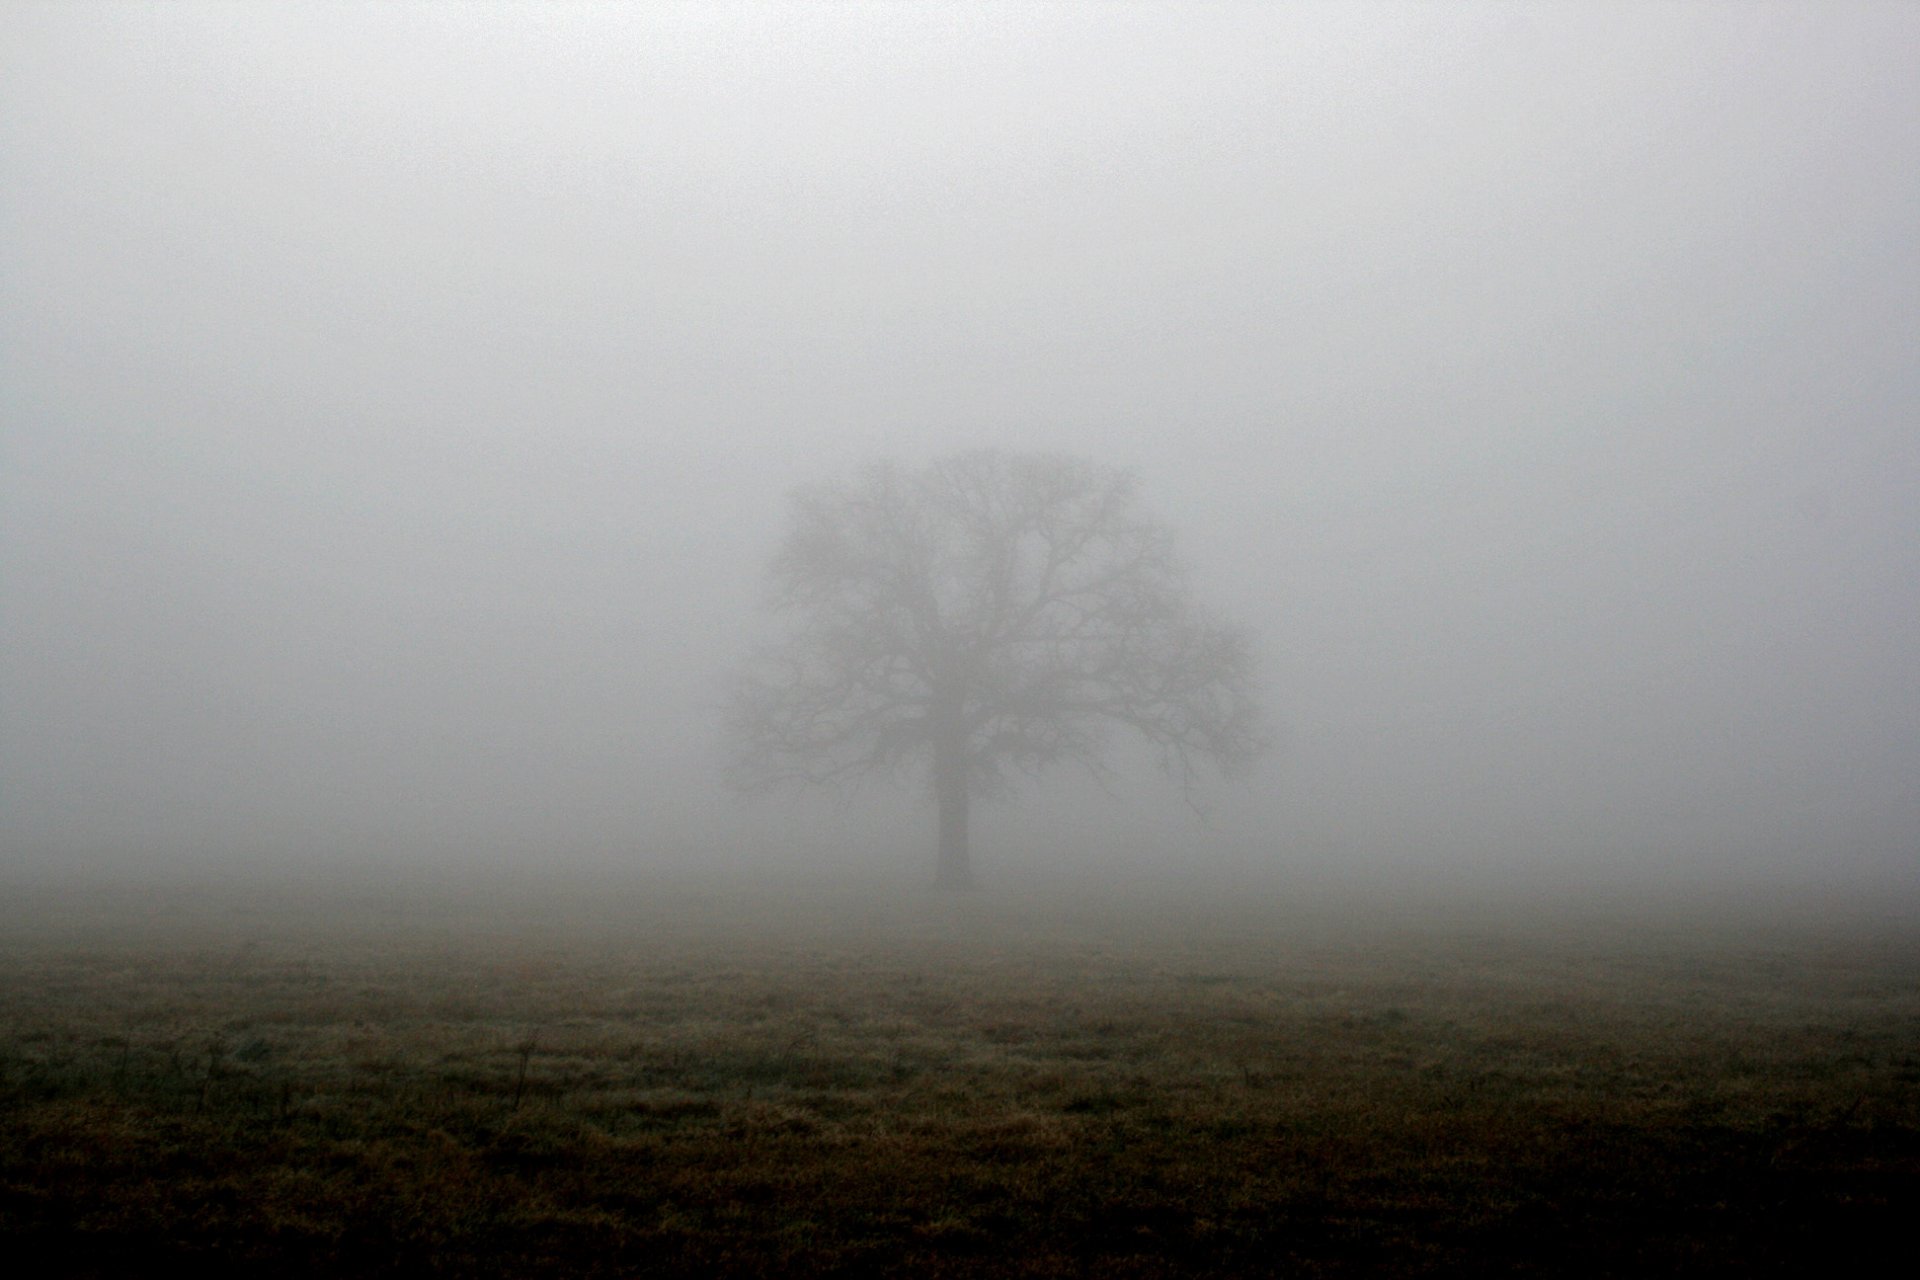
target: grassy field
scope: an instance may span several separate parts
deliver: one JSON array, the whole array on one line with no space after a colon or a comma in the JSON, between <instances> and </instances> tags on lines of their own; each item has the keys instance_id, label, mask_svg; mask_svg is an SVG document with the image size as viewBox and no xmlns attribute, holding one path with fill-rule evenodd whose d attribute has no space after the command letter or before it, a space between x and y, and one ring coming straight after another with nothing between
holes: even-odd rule
<instances>
[{"instance_id":1,"label":"grassy field","mask_svg":"<svg viewBox=\"0 0 1920 1280\"><path fill-rule=\"evenodd\" d=\"M935 897L907 890L606 889L586 894L23 888L0 907L0 1234L71 1275L769 1275L881 1270L919 1275L1799 1274L1816 1263L1867 1275L1876 1241L1904 1242L1920 1200L1920 926L1756 910L1689 913L1535 903L1503 909L1292 901L1270 894L1134 898L1059 891Z\"/></svg>"}]
</instances>

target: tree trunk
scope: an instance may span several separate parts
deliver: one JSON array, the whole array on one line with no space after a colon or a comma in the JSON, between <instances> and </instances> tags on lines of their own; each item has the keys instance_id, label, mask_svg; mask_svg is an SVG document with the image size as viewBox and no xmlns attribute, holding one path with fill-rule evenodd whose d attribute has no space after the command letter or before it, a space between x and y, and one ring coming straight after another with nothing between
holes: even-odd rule
<instances>
[{"instance_id":1,"label":"tree trunk","mask_svg":"<svg viewBox=\"0 0 1920 1280\"><path fill-rule=\"evenodd\" d=\"M977 887L970 861L968 822L970 795L965 737L955 733L936 734L934 746L933 779L938 815L938 845L935 886L942 889L971 889Z\"/></svg>"}]
</instances>

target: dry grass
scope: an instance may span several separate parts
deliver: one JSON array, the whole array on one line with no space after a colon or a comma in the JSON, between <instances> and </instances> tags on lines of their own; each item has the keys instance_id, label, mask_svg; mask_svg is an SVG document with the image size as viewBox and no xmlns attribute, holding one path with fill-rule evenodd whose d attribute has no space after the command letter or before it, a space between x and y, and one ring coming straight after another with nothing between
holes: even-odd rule
<instances>
[{"instance_id":1,"label":"dry grass","mask_svg":"<svg viewBox=\"0 0 1920 1280\"><path fill-rule=\"evenodd\" d=\"M498 902L421 895L395 900L22 896L0 930L0 1232L78 1275L198 1274L807 1274L877 1269L918 1274L1757 1274L1844 1263L1898 1232L1920 1195L1920 931L1531 914L1368 919L1267 904L821 893L811 896L680 892Z\"/></svg>"}]
</instances>

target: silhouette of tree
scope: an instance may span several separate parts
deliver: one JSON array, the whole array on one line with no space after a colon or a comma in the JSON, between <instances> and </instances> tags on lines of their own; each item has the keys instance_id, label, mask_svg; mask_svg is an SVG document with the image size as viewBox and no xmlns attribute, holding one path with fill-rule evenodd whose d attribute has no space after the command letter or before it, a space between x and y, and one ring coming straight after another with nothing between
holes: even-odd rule
<instances>
[{"instance_id":1,"label":"silhouette of tree","mask_svg":"<svg viewBox=\"0 0 1920 1280\"><path fill-rule=\"evenodd\" d=\"M980 451L961 454L917 471L878 463L841 482L797 492L787 533L770 565L771 607L787 624L783 636L754 655L740 674L728 710L732 783L747 789L827 782L926 766L938 810L937 885L971 887L968 822L972 798L1060 763L1077 763L1099 774L1111 730L1131 730L1157 749L1161 765L1191 788L1199 761L1237 772L1263 749L1248 643L1242 632L1208 621L1191 608L1170 530L1143 509L1132 474L1074 458Z\"/></svg>"}]
</instances>

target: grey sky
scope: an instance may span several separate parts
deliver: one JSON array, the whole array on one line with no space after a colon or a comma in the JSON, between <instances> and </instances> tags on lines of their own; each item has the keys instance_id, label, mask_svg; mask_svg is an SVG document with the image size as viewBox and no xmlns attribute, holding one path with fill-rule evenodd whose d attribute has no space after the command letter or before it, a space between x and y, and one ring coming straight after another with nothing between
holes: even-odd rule
<instances>
[{"instance_id":1,"label":"grey sky","mask_svg":"<svg viewBox=\"0 0 1920 1280\"><path fill-rule=\"evenodd\" d=\"M730 859L893 842L911 870L926 858L916 796L875 793L850 805L740 806L716 789L711 702L754 627L758 577L789 489L879 455L917 462L972 445L1061 450L1137 467L1218 612L1256 628L1284 748L1246 788L1217 788L1202 826L1148 776L1108 798L1073 780L982 816L986 867L1169 856L1182 865L1396 865L1912 869L1920 852L1920 251L1920 6L1599 4L1570 5L584 6L12 5L0 31L0 856L37 861L180 856Z\"/></svg>"}]
</instances>

